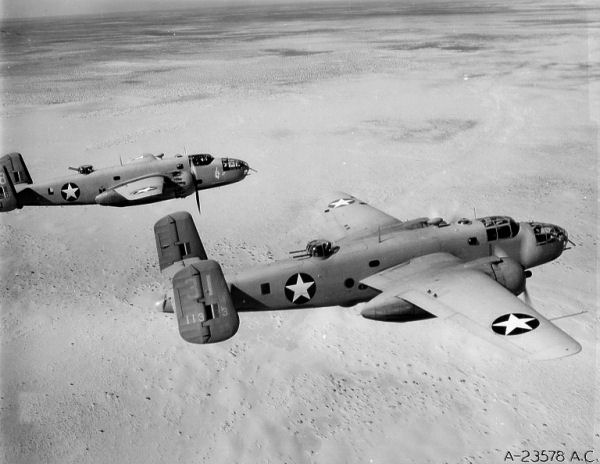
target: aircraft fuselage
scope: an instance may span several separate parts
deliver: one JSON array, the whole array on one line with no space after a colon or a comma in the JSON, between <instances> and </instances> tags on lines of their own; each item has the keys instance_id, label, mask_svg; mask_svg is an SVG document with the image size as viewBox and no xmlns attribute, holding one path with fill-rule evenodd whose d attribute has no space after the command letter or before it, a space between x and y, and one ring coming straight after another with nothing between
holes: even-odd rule
<instances>
[{"instance_id":1,"label":"aircraft fuselage","mask_svg":"<svg viewBox=\"0 0 600 464\"><path fill-rule=\"evenodd\" d=\"M566 237L564 230L549 224L523 222L518 224L511 220L513 236L501 239L495 238L481 220L462 220L457 223L439 226L423 224L423 228L389 230L364 238L340 242L328 257L311 256L284 260L254 266L228 279L234 304L237 310L287 309L341 305L348 306L369 300L377 295L378 291L360 283L362 279L394 266L409 262L413 258L439 252L446 252L466 261L498 255L512 258L525 269L542 264L558 257L564 249ZM551 240L544 242L536 232L538 227L545 227L559 234L564 234L565 240Z\"/></svg>"},{"instance_id":2,"label":"aircraft fuselage","mask_svg":"<svg viewBox=\"0 0 600 464\"><path fill-rule=\"evenodd\" d=\"M166 159L150 155L146 155L131 163L113 167L94 170L88 173L79 173L50 181L15 185L19 207L37 205L45 206L56 205L64 206L73 205L96 204L112 206L126 206L147 203L188 196L198 190L212 188L242 180L247 173L248 167L246 163L232 158L203 158L208 164L193 164L193 157L206 155L191 155L187 157L180 156ZM153 194L152 190L163 189L159 194Z\"/></svg>"}]
</instances>

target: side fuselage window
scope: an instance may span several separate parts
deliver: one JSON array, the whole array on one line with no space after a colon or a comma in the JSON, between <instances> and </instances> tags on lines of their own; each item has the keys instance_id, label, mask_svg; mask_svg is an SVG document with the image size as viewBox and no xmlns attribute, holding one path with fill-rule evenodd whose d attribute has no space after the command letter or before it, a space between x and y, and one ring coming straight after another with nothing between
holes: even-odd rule
<instances>
[{"instance_id":1,"label":"side fuselage window","mask_svg":"<svg viewBox=\"0 0 600 464\"><path fill-rule=\"evenodd\" d=\"M270 289L270 283L262 283L260 286L261 290L261 294L264 295L270 294L271 290Z\"/></svg>"}]
</instances>

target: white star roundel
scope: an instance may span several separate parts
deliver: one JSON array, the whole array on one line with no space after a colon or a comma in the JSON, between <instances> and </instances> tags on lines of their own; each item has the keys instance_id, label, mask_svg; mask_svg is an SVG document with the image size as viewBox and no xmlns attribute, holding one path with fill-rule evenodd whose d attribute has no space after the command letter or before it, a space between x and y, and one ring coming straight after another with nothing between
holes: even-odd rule
<instances>
[{"instance_id":1,"label":"white star roundel","mask_svg":"<svg viewBox=\"0 0 600 464\"><path fill-rule=\"evenodd\" d=\"M347 206L351 204L355 201L353 198L341 198L336 200L329 203L328 207L334 209L340 207Z\"/></svg>"},{"instance_id":2,"label":"white star roundel","mask_svg":"<svg viewBox=\"0 0 600 464\"><path fill-rule=\"evenodd\" d=\"M297 273L288 278L284 290L285 294L289 301L295 304L302 304L311 300L316 291L316 285L314 279L309 275L305 273Z\"/></svg>"},{"instance_id":3,"label":"white star roundel","mask_svg":"<svg viewBox=\"0 0 600 464\"><path fill-rule=\"evenodd\" d=\"M78 199L80 195L80 188L75 184L70 182L66 184L61 188L61 195L65 201L74 201Z\"/></svg>"},{"instance_id":4,"label":"white star roundel","mask_svg":"<svg viewBox=\"0 0 600 464\"><path fill-rule=\"evenodd\" d=\"M492 324L492 330L501 335L516 335L528 332L536 328L541 324L537 318L521 313L510 313L501 316L494 320Z\"/></svg>"}]
</instances>

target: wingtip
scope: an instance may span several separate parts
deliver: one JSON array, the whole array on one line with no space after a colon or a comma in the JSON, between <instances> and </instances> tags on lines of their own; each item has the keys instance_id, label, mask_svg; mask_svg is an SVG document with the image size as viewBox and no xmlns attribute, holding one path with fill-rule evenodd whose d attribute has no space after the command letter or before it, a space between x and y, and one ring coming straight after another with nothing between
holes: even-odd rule
<instances>
[{"instance_id":1,"label":"wingtip","mask_svg":"<svg viewBox=\"0 0 600 464\"><path fill-rule=\"evenodd\" d=\"M537 352L530 357L533 360L546 360L555 359L572 356L578 353L583 349L580 343L573 339L571 339L568 343L557 345L541 351Z\"/></svg>"}]
</instances>

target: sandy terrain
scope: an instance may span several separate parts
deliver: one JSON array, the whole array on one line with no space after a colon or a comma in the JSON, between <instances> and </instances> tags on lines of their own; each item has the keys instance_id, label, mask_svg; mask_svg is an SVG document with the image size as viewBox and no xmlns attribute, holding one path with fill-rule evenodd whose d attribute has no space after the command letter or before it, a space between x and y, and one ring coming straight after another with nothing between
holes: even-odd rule
<instances>
[{"instance_id":1,"label":"sandy terrain","mask_svg":"<svg viewBox=\"0 0 600 464\"><path fill-rule=\"evenodd\" d=\"M0 216L1 461L7 463L188 462L293 463L502 463L508 451L544 449L595 453L600 458L600 422L597 293L598 107L600 9L592 3L523 3L509 7L477 2L478 8L468 3L362 7L358 5L205 10L194 12L3 23L2 30L2 152L21 151L35 181L64 175L68 165L109 166L143 152L203 152L241 157L259 171L240 183L200 194L204 213L198 217L193 197L126 209L99 207L28 208ZM588 313L555 321L584 346L581 354L539 364L513 358L474 337L448 329L441 320L390 325L361 318L360 307L242 314L240 330L232 340L213 346L193 346L180 339L173 315L154 312L152 302L165 288L158 269L152 226L161 216L180 209L192 211L208 251L228 272L247 264L281 257L319 235L314 219L314 198L331 189L347 191L404 220L425 215L458 216L500 214L555 223L565 227L578 245L554 262L535 270L528 284L536 308L551 319L584 310Z\"/></svg>"}]
</instances>

